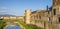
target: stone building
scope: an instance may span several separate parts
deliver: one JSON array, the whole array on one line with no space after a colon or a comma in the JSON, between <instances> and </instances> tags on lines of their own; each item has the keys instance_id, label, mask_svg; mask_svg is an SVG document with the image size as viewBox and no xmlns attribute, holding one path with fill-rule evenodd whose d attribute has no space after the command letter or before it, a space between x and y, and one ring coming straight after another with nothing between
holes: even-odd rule
<instances>
[{"instance_id":1,"label":"stone building","mask_svg":"<svg viewBox=\"0 0 60 29\"><path fill-rule=\"evenodd\" d=\"M46 10L38 10L31 12L30 8L29 10L28 8L25 12L25 23L27 24L29 24L38 25L36 26L40 27L44 28L44 22L46 22L50 21L47 19L49 19L48 15L48 11ZM47 23L47 24L48 24L49 23ZM48 26L47 25L47 27L48 27Z\"/></svg>"},{"instance_id":2,"label":"stone building","mask_svg":"<svg viewBox=\"0 0 60 29\"><path fill-rule=\"evenodd\" d=\"M45 10L35 10L37 11L33 11L31 14L31 24L34 24L38 26L39 27L43 27L44 29L44 21L48 21L48 12Z\"/></svg>"},{"instance_id":3,"label":"stone building","mask_svg":"<svg viewBox=\"0 0 60 29\"><path fill-rule=\"evenodd\" d=\"M50 10L51 14L51 18L52 24L52 29L60 29L60 0L53 0L52 9L50 9L51 11Z\"/></svg>"},{"instance_id":4,"label":"stone building","mask_svg":"<svg viewBox=\"0 0 60 29\"><path fill-rule=\"evenodd\" d=\"M37 10L32 12L28 10L24 13L26 13L25 17L26 17L25 21L26 19L26 23L28 23L36 25L39 27L43 27L45 29L60 29L60 0L53 0L52 6L48 9L48 8L47 6L47 10Z\"/></svg>"}]
</instances>

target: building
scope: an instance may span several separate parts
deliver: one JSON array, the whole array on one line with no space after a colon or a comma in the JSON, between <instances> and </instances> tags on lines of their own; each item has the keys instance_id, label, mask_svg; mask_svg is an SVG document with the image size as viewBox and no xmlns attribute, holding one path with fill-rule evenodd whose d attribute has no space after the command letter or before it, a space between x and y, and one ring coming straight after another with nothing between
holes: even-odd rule
<instances>
[{"instance_id":1,"label":"building","mask_svg":"<svg viewBox=\"0 0 60 29\"><path fill-rule=\"evenodd\" d=\"M17 19L16 16L10 16L10 19L14 20Z\"/></svg>"},{"instance_id":2,"label":"building","mask_svg":"<svg viewBox=\"0 0 60 29\"><path fill-rule=\"evenodd\" d=\"M26 16L25 20L26 24L33 24L39 26L37 27L41 27L45 29L60 29L60 0L53 0L52 6L48 9L48 6L46 10L37 10L32 12L28 10L25 11L25 15L26 13L25 18Z\"/></svg>"},{"instance_id":3,"label":"building","mask_svg":"<svg viewBox=\"0 0 60 29\"><path fill-rule=\"evenodd\" d=\"M17 16L16 19L21 20L25 21L24 20L24 16Z\"/></svg>"},{"instance_id":4,"label":"building","mask_svg":"<svg viewBox=\"0 0 60 29\"><path fill-rule=\"evenodd\" d=\"M53 0L52 10L50 11L51 13L51 17L52 25L52 29L60 29L60 0Z\"/></svg>"},{"instance_id":5,"label":"building","mask_svg":"<svg viewBox=\"0 0 60 29\"><path fill-rule=\"evenodd\" d=\"M37 11L33 11L31 14L31 20L32 18L31 23L32 25L32 23L36 25L44 28L44 21L48 21L48 12L45 10L35 10Z\"/></svg>"},{"instance_id":6,"label":"building","mask_svg":"<svg viewBox=\"0 0 60 29\"><path fill-rule=\"evenodd\" d=\"M25 14L25 22L26 24L30 24L31 16L31 10L30 9L26 9Z\"/></svg>"},{"instance_id":7,"label":"building","mask_svg":"<svg viewBox=\"0 0 60 29\"><path fill-rule=\"evenodd\" d=\"M6 19L11 20L23 20L24 22L24 16L0 16L0 19L5 19L8 20Z\"/></svg>"},{"instance_id":8,"label":"building","mask_svg":"<svg viewBox=\"0 0 60 29\"><path fill-rule=\"evenodd\" d=\"M8 16L4 16L3 19L10 19L10 17Z\"/></svg>"}]
</instances>

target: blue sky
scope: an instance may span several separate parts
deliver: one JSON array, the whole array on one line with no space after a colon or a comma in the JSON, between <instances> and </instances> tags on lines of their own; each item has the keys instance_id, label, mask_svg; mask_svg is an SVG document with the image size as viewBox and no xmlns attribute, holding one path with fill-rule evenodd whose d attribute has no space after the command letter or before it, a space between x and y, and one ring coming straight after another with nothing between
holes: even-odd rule
<instances>
[{"instance_id":1,"label":"blue sky","mask_svg":"<svg viewBox=\"0 0 60 29\"><path fill-rule=\"evenodd\" d=\"M45 10L46 9L46 5L48 5L50 7L52 4L52 0L0 0L0 14L10 14L20 16L24 15L25 10L29 8L33 11L39 9Z\"/></svg>"}]
</instances>

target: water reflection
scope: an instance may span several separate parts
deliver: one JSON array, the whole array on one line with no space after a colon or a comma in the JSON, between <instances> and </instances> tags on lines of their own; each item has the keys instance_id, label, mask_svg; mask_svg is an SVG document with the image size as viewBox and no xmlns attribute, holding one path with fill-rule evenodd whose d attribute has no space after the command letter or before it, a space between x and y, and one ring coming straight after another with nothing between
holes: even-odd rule
<instances>
[{"instance_id":1,"label":"water reflection","mask_svg":"<svg viewBox=\"0 0 60 29\"><path fill-rule=\"evenodd\" d=\"M4 29L21 29L21 27L17 24L11 23Z\"/></svg>"}]
</instances>

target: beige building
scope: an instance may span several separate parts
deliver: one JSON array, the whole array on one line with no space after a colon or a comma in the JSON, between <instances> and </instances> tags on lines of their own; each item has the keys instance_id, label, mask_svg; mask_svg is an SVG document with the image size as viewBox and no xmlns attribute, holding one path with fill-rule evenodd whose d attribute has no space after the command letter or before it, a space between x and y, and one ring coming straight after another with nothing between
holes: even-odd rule
<instances>
[{"instance_id":1,"label":"beige building","mask_svg":"<svg viewBox=\"0 0 60 29\"><path fill-rule=\"evenodd\" d=\"M22 19L20 20L24 19L24 16L17 16L17 19Z\"/></svg>"},{"instance_id":2,"label":"beige building","mask_svg":"<svg viewBox=\"0 0 60 29\"><path fill-rule=\"evenodd\" d=\"M52 29L60 29L60 0L53 0L52 10L50 11L52 16L51 17L52 25Z\"/></svg>"},{"instance_id":3,"label":"beige building","mask_svg":"<svg viewBox=\"0 0 60 29\"><path fill-rule=\"evenodd\" d=\"M24 22L24 16L17 16L16 19L19 20L23 20Z\"/></svg>"},{"instance_id":4,"label":"beige building","mask_svg":"<svg viewBox=\"0 0 60 29\"><path fill-rule=\"evenodd\" d=\"M49 21L48 12L47 10L37 10L32 12L27 10L25 10L29 12L26 12L25 16L25 20L26 24L29 24L38 25L36 26L40 27L44 28L44 22L48 22ZM28 14L28 15L27 16L27 14Z\"/></svg>"},{"instance_id":5,"label":"beige building","mask_svg":"<svg viewBox=\"0 0 60 29\"><path fill-rule=\"evenodd\" d=\"M33 11L31 14L31 24L37 25L39 27L43 27L44 29L44 22L48 22L48 11L46 10L35 10L37 11Z\"/></svg>"},{"instance_id":6,"label":"beige building","mask_svg":"<svg viewBox=\"0 0 60 29\"><path fill-rule=\"evenodd\" d=\"M25 20L26 24L33 24L39 26L37 27L41 27L45 29L60 29L60 0L53 0L52 6L48 9L48 8L47 6L47 10L37 10L32 12L28 10L26 10L25 15L26 13L25 18L26 16Z\"/></svg>"},{"instance_id":7,"label":"beige building","mask_svg":"<svg viewBox=\"0 0 60 29\"><path fill-rule=\"evenodd\" d=\"M4 19L13 20L23 20L24 22L24 16L0 16L0 19Z\"/></svg>"},{"instance_id":8,"label":"beige building","mask_svg":"<svg viewBox=\"0 0 60 29\"><path fill-rule=\"evenodd\" d=\"M10 19L17 19L16 16L10 16Z\"/></svg>"},{"instance_id":9,"label":"beige building","mask_svg":"<svg viewBox=\"0 0 60 29\"><path fill-rule=\"evenodd\" d=\"M8 16L4 16L4 19L10 19L10 17Z\"/></svg>"}]
</instances>

